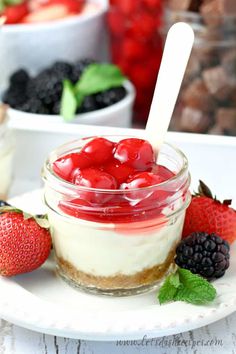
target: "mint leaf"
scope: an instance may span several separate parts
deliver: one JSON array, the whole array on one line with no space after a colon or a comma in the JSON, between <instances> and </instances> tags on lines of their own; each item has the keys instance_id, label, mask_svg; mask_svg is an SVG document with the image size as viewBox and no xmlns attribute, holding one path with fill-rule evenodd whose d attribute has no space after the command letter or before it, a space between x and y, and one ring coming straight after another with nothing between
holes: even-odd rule
<instances>
[{"instance_id":1,"label":"mint leaf","mask_svg":"<svg viewBox=\"0 0 236 354\"><path fill-rule=\"evenodd\" d=\"M194 304L199 305L207 304L215 299L216 295L216 291L212 284L211 284L205 279L198 275L192 273L188 270L180 268L179 267L175 273L168 276L159 291L158 297L160 304L162 304L171 301L183 301Z\"/></svg>"},{"instance_id":2,"label":"mint leaf","mask_svg":"<svg viewBox=\"0 0 236 354\"><path fill-rule=\"evenodd\" d=\"M183 286L178 288L178 291L175 296L175 301L185 301L190 303L199 305L201 304L205 304L214 300L216 296L216 291L212 284L211 284L205 279L198 275L192 273L188 270L180 268L178 270L180 282Z\"/></svg>"},{"instance_id":3,"label":"mint leaf","mask_svg":"<svg viewBox=\"0 0 236 354\"><path fill-rule=\"evenodd\" d=\"M170 281L171 285L172 285L176 288L177 288L181 285L180 282L179 276L178 272L175 273L170 276Z\"/></svg>"},{"instance_id":4,"label":"mint leaf","mask_svg":"<svg viewBox=\"0 0 236 354\"><path fill-rule=\"evenodd\" d=\"M77 101L73 85L72 84L69 80L64 80L63 85L63 91L62 95L61 104L60 114L64 119L66 121L71 121L74 117L76 112L77 106Z\"/></svg>"},{"instance_id":5,"label":"mint leaf","mask_svg":"<svg viewBox=\"0 0 236 354\"><path fill-rule=\"evenodd\" d=\"M158 297L160 304L161 304L172 301L175 299L176 294L178 290L179 282L179 278L178 274L172 274L168 276L159 291Z\"/></svg>"},{"instance_id":6,"label":"mint leaf","mask_svg":"<svg viewBox=\"0 0 236 354\"><path fill-rule=\"evenodd\" d=\"M75 86L76 93L80 93L85 96L98 93L107 90L111 88L120 86L124 83L125 77L117 66L110 64L90 64L84 71L81 76L80 79Z\"/></svg>"}]
</instances>

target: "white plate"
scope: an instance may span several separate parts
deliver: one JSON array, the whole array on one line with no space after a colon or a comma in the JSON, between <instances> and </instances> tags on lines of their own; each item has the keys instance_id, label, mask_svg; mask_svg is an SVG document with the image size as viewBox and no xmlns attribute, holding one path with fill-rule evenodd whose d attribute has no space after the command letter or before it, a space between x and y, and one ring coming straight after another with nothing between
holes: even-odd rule
<instances>
[{"instance_id":1,"label":"white plate","mask_svg":"<svg viewBox=\"0 0 236 354\"><path fill-rule=\"evenodd\" d=\"M172 303L160 306L156 298L156 291L143 295L119 298L112 298L103 296L89 295L74 289L69 286L56 276L53 259L48 260L43 267L31 273L9 279L0 277L0 316L4 319L26 328L50 334L73 338L92 340L140 339L144 336L153 337L175 334L203 326L218 320L230 314L236 310L236 243L231 250L231 266L224 277L214 282L218 295L213 304L206 306L196 306L180 302ZM38 212L43 211L42 198L42 190L37 190L12 199L11 203L27 211Z\"/></svg>"}]
</instances>

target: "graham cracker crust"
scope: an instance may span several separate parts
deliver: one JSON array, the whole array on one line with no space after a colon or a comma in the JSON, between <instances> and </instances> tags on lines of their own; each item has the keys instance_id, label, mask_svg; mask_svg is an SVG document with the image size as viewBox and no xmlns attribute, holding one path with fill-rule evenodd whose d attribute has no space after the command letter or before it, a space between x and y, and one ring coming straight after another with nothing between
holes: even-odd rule
<instances>
[{"instance_id":1,"label":"graham cracker crust","mask_svg":"<svg viewBox=\"0 0 236 354\"><path fill-rule=\"evenodd\" d=\"M163 264L157 265L151 268L146 269L133 275L128 275L118 274L114 276L110 276L106 277L102 276L96 276L92 274L86 273L78 270L69 262L60 257L56 257L57 263L61 272L65 276L81 286L89 287L93 286L99 289L110 289L108 290L117 289L130 289L151 284L156 282L162 279L168 270L170 266L173 262L175 254L175 249L170 251L166 260Z\"/></svg>"}]
</instances>

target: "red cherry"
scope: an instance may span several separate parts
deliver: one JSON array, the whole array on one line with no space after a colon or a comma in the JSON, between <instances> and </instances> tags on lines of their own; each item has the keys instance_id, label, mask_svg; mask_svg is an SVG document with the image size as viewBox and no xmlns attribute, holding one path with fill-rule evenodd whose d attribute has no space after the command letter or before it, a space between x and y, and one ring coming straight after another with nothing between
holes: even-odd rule
<instances>
[{"instance_id":1,"label":"red cherry","mask_svg":"<svg viewBox=\"0 0 236 354\"><path fill-rule=\"evenodd\" d=\"M121 184L121 189L128 189L143 188L155 185L163 182L164 181L163 177L154 174L150 172L140 172L142 173L138 173L129 178L125 184L124 182L122 186Z\"/></svg>"},{"instance_id":2,"label":"red cherry","mask_svg":"<svg viewBox=\"0 0 236 354\"><path fill-rule=\"evenodd\" d=\"M98 137L99 138L95 138L87 143L82 149L81 151L85 153L92 161L93 165L100 165L106 162L112 158L112 154L115 144L107 139Z\"/></svg>"},{"instance_id":3,"label":"red cherry","mask_svg":"<svg viewBox=\"0 0 236 354\"><path fill-rule=\"evenodd\" d=\"M125 163L126 165L139 171L145 171L152 167L154 160L154 153L152 147L149 142L142 139L134 138L127 138L129 139L124 139L119 142L115 148L114 157L122 163Z\"/></svg>"},{"instance_id":4,"label":"red cherry","mask_svg":"<svg viewBox=\"0 0 236 354\"><path fill-rule=\"evenodd\" d=\"M53 171L60 177L65 180L69 181L71 177L71 173L77 168L79 167L81 169L89 167L91 165L91 161L88 156L87 157L84 153L80 152L81 153L72 153L64 156L56 160L53 164Z\"/></svg>"},{"instance_id":5,"label":"red cherry","mask_svg":"<svg viewBox=\"0 0 236 354\"><path fill-rule=\"evenodd\" d=\"M135 172L135 170L131 167L124 164L121 164L119 160L113 159L104 166L104 171L112 175L117 181L119 185L127 180L129 176L134 174Z\"/></svg>"},{"instance_id":6,"label":"red cherry","mask_svg":"<svg viewBox=\"0 0 236 354\"><path fill-rule=\"evenodd\" d=\"M105 189L117 189L117 182L115 178L111 175L105 172L95 168L89 168L82 170L79 174L78 173L74 179L74 183L79 186L83 186L88 188Z\"/></svg>"}]
</instances>

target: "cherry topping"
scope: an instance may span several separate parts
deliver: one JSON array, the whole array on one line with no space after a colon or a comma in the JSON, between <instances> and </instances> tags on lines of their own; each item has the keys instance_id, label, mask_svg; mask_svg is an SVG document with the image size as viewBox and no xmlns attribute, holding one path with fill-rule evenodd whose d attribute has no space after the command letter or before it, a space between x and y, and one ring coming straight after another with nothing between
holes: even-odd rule
<instances>
[{"instance_id":1,"label":"cherry topping","mask_svg":"<svg viewBox=\"0 0 236 354\"><path fill-rule=\"evenodd\" d=\"M84 153L80 152L81 153L72 153L64 156L56 160L53 164L53 171L60 177L68 181L70 180L71 174L75 168L79 167L81 169L89 167L91 165L91 161L88 156L87 157Z\"/></svg>"},{"instance_id":2,"label":"cherry topping","mask_svg":"<svg viewBox=\"0 0 236 354\"><path fill-rule=\"evenodd\" d=\"M95 138L87 143L82 149L81 151L87 154L87 156L91 158L93 165L100 165L106 162L112 158L112 154L115 144L112 142L104 138L100 137L96 138Z\"/></svg>"},{"instance_id":3,"label":"cherry topping","mask_svg":"<svg viewBox=\"0 0 236 354\"><path fill-rule=\"evenodd\" d=\"M129 166L139 171L145 171L151 168L154 163L154 153L152 147L149 142L142 139L134 138L129 138L120 141L115 148L114 157L122 163L124 163Z\"/></svg>"},{"instance_id":4,"label":"cherry topping","mask_svg":"<svg viewBox=\"0 0 236 354\"><path fill-rule=\"evenodd\" d=\"M104 167L104 171L105 171L115 177L119 185L124 182L132 175L136 172L132 167L128 166L125 164L121 164L120 161L116 160L117 159L113 159L107 163Z\"/></svg>"},{"instance_id":5,"label":"cherry topping","mask_svg":"<svg viewBox=\"0 0 236 354\"><path fill-rule=\"evenodd\" d=\"M113 176L106 172L95 168L88 168L81 171L81 172L76 175L73 182L77 185L82 186L89 188L104 189L117 189L117 182L115 178Z\"/></svg>"},{"instance_id":6,"label":"cherry topping","mask_svg":"<svg viewBox=\"0 0 236 354\"><path fill-rule=\"evenodd\" d=\"M124 182L121 186L121 189L128 189L143 188L158 184L164 181L163 177L158 175L156 175L150 172L140 172L142 173L138 173L129 178L125 184Z\"/></svg>"},{"instance_id":7,"label":"cherry topping","mask_svg":"<svg viewBox=\"0 0 236 354\"><path fill-rule=\"evenodd\" d=\"M151 171L153 174L161 176L163 179L163 181L168 180L175 176L175 174L167 168L165 166L161 165L154 164Z\"/></svg>"}]
</instances>

